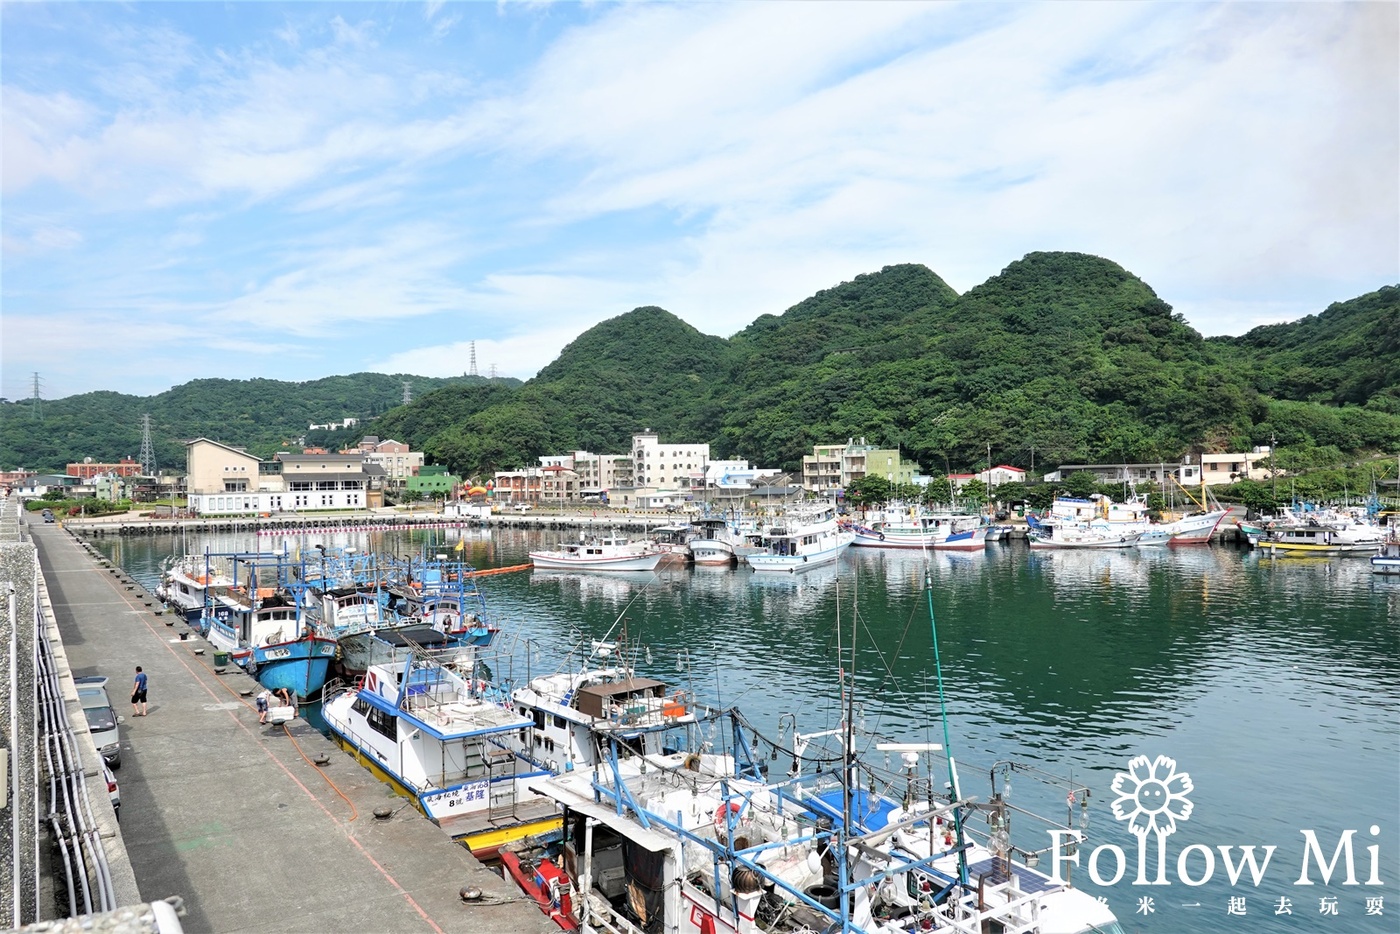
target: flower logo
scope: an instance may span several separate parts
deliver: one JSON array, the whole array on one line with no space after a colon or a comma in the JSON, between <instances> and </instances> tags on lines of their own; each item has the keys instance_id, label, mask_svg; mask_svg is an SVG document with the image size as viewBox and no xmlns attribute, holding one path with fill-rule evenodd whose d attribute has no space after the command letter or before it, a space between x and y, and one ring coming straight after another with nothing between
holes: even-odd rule
<instances>
[{"instance_id":1,"label":"flower logo","mask_svg":"<svg viewBox=\"0 0 1400 934\"><path fill-rule=\"evenodd\" d=\"M1119 796L1112 803L1111 808L1116 819L1129 821L1129 830L1143 840L1150 831L1160 839L1177 831L1176 822L1189 820L1194 805L1185 797L1195 788L1188 773L1176 771L1176 760L1160 755L1151 761L1145 756L1134 757L1129 763L1129 772L1117 772L1110 788Z\"/></svg>"}]
</instances>

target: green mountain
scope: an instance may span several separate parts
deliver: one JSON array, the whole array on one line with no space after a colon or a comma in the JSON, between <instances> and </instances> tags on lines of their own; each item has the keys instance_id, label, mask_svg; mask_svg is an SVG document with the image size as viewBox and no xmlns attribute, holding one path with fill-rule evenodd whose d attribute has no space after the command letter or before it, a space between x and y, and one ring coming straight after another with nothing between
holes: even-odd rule
<instances>
[{"instance_id":1,"label":"green mountain","mask_svg":"<svg viewBox=\"0 0 1400 934\"><path fill-rule=\"evenodd\" d=\"M0 406L0 435L6 462L58 466L78 456L135 456L142 412L150 412L170 438L207 434L267 454L304 435L307 422L377 414L342 438L307 437L308 443L345 444L367 432L406 441L466 477L531 464L541 455L579 450L625 452L634 432L650 429L669 439L710 442L716 455L795 470L814 444L856 437L900 449L930 470L982 468L989 460L1023 466L1092 461L1173 461L1189 450L1236 450L1274 441L1304 463L1331 464L1362 450L1400 450L1400 288L1389 286L1292 323L1256 329L1241 337L1204 339L1144 282L1110 260L1076 253L1031 253L961 296L921 264L892 265L818 293L777 315L763 315L731 339L707 336L659 307L639 308L590 328L529 382L412 378L417 398L408 406L397 405L403 377L366 374L307 383L199 381L147 400L101 392L45 404L43 430L36 430L25 402ZM182 463L182 451L161 450L161 463Z\"/></svg>"},{"instance_id":2,"label":"green mountain","mask_svg":"<svg viewBox=\"0 0 1400 934\"><path fill-rule=\"evenodd\" d=\"M465 377L452 380L403 375L362 373L304 382L210 379L191 381L154 396L142 397L110 392L94 392L43 402L37 411L30 400L0 402L0 467L58 470L87 456L103 463L140 455L143 415L151 415L151 432L158 466L185 468L184 440L202 436L247 448L254 454L266 457L303 439L307 444L340 445L360 440L372 418L401 405L406 380L418 394L453 383L519 386L519 381ZM310 424L340 421L349 416L360 419L360 426L338 433L307 430Z\"/></svg>"}]
</instances>

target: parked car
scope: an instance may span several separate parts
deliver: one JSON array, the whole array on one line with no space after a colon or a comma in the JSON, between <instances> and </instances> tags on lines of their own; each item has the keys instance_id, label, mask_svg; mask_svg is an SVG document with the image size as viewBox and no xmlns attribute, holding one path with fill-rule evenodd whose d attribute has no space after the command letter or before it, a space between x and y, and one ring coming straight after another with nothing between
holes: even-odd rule
<instances>
[{"instance_id":1,"label":"parked car","mask_svg":"<svg viewBox=\"0 0 1400 934\"><path fill-rule=\"evenodd\" d=\"M54 515L50 509L46 508L40 513L42 518L45 523L53 523L55 520Z\"/></svg>"},{"instance_id":2,"label":"parked car","mask_svg":"<svg viewBox=\"0 0 1400 934\"><path fill-rule=\"evenodd\" d=\"M104 676L89 676L74 679L82 707L95 745L106 765L115 770L120 767L120 747L117 716L108 696L105 685L108 679Z\"/></svg>"},{"instance_id":3,"label":"parked car","mask_svg":"<svg viewBox=\"0 0 1400 934\"><path fill-rule=\"evenodd\" d=\"M104 760L103 765L103 772L111 802L118 821L120 818L120 797L119 786L111 769Z\"/></svg>"},{"instance_id":4,"label":"parked car","mask_svg":"<svg viewBox=\"0 0 1400 934\"><path fill-rule=\"evenodd\" d=\"M532 505L528 503L518 503L513 506L518 512L527 512L532 510Z\"/></svg>"}]
</instances>

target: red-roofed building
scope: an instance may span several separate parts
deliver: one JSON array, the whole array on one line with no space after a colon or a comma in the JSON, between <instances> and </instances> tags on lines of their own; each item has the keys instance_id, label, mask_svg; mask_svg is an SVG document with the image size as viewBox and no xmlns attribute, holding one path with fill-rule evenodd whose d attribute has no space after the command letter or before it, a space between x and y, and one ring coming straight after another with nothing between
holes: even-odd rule
<instances>
[{"instance_id":1,"label":"red-roofed building","mask_svg":"<svg viewBox=\"0 0 1400 934\"><path fill-rule=\"evenodd\" d=\"M115 475L125 477L137 476L140 472L140 463L129 458L123 458L119 463L97 463L88 459L80 463L71 463L67 465L66 475L88 480L100 475Z\"/></svg>"}]
</instances>

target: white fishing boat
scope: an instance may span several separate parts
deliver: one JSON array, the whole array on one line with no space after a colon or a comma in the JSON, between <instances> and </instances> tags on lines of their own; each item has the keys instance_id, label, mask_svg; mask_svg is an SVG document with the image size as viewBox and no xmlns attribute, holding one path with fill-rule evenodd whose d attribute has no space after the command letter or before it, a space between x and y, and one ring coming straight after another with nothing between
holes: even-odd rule
<instances>
[{"instance_id":1,"label":"white fishing boat","mask_svg":"<svg viewBox=\"0 0 1400 934\"><path fill-rule=\"evenodd\" d=\"M222 554L207 553L173 556L164 563L155 594L192 624L199 620L210 603L210 590L233 586L236 582L233 575L231 557Z\"/></svg>"},{"instance_id":2,"label":"white fishing boat","mask_svg":"<svg viewBox=\"0 0 1400 934\"><path fill-rule=\"evenodd\" d=\"M689 541L688 547L693 563L704 566L730 566L735 564L741 551L744 540L743 536L734 530L726 519L718 517L701 517L691 521L696 533Z\"/></svg>"},{"instance_id":3,"label":"white fishing boat","mask_svg":"<svg viewBox=\"0 0 1400 934\"><path fill-rule=\"evenodd\" d=\"M849 710L838 728L799 734L796 714L785 714L776 739L762 735L734 709L676 725L659 751L638 749L623 732L602 737L596 767L535 779L529 787L556 802L563 816L563 836L557 847L537 846L501 854L510 874L563 930L676 934L808 934L819 931L877 934L1020 932L1024 934L1122 934L1107 904L1036 868L1042 855L1065 859L1064 847L1043 843L1075 836L1067 824L1040 818L1028 809L1014 808L1022 835L1013 839L1007 793L1012 771L1038 779L1044 772L1017 763L1001 762L991 768L992 782L1007 781L985 800L962 796L952 756L937 758L939 744L880 742L858 733ZM1050 781L1059 800L1088 802L1088 788ZM857 752L870 746L899 758L899 770Z\"/></svg>"},{"instance_id":4,"label":"white fishing boat","mask_svg":"<svg viewBox=\"0 0 1400 934\"><path fill-rule=\"evenodd\" d=\"M531 718L535 728L522 735L517 751L537 767L555 773L591 769L598 764L599 753L607 748L606 736L625 736L631 751L650 754L663 752L663 736L671 729L693 723L712 713L687 692L668 688L665 682L636 675L626 648L615 642L593 641L590 655L577 670L565 670L531 677L510 691L510 701L517 711Z\"/></svg>"},{"instance_id":5,"label":"white fishing boat","mask_svg":"<svg viewBox=\"0 0 1400 934\"><path fill-rule=\"evenodd\" d=\"M875 518L864 525L851 526L855 535L852 546L900 549L932 549L983 552L991 529L980 515L963 515L927 512L917 507L894 506L876 513Z\"/></svg>"},{"instance_id":6,"label":"white fishing boat","mask_svg":"<svg viewBox=\"0 0 1400 934\"><path fill-rule=\"evenodd\" d=\"M1400 537L1392 536L1382 544L1379 551L1370 558L1373 573L1388 575L1400 575Z\"/></svg>"},{"instance_id":7,"label":"white fishing boat","mask_svg":"<svg viewBox=\"0 0 1400 934\"><path fill-rule=\"evenodd\" d=\"M578 543L565 543L558 549L529 552L529 556L535 568L561 570L622 571L650 571L655 569L670 552L648 540L635 541L616 535L598 537L581 534Z\"/></svg>"},{"instance_id":8,"label":"white fishing boat","mask_svg":"<svg viewBox=\"0 0 1400 934\"><path fill-rule=\"evenodd\" d=\"M829 512L824 519L806 520L793 516L767 528L754 541L762 550L747 554L745 559L754 572L799 572L836 562L855 538L855 533L841 527Z\"/></svg>"},{"instance_id":9,"label":"white fishing boat","mask_svg":"<svg viewBox=\"0 0 1400 934\"><path fill-rule=\"evenodd\" d=\"M516 753L520 735L534 729L535 720L513 709L492 685L416 653L390 664L372 665L355 686L330 689L322 708L324 719L339 744L424 814L477 852L494 848L506 841L559 826L553 809L526 790L525 782L546 772Z\"/></svg>"},{"instance_id":10,"label":"white fishing boat","mask_svg":"<svg viewBox=\"0 0 1400 934\"><path fill-rule=\"evenodd\" d=\"M1029 530L1028 536L1030 548L1088 549L1099 548L1106 549L1135 547L1143 533L1137 531L1104 529L1063 525L1043 526Z\"/></svg>"}]
</instances>

